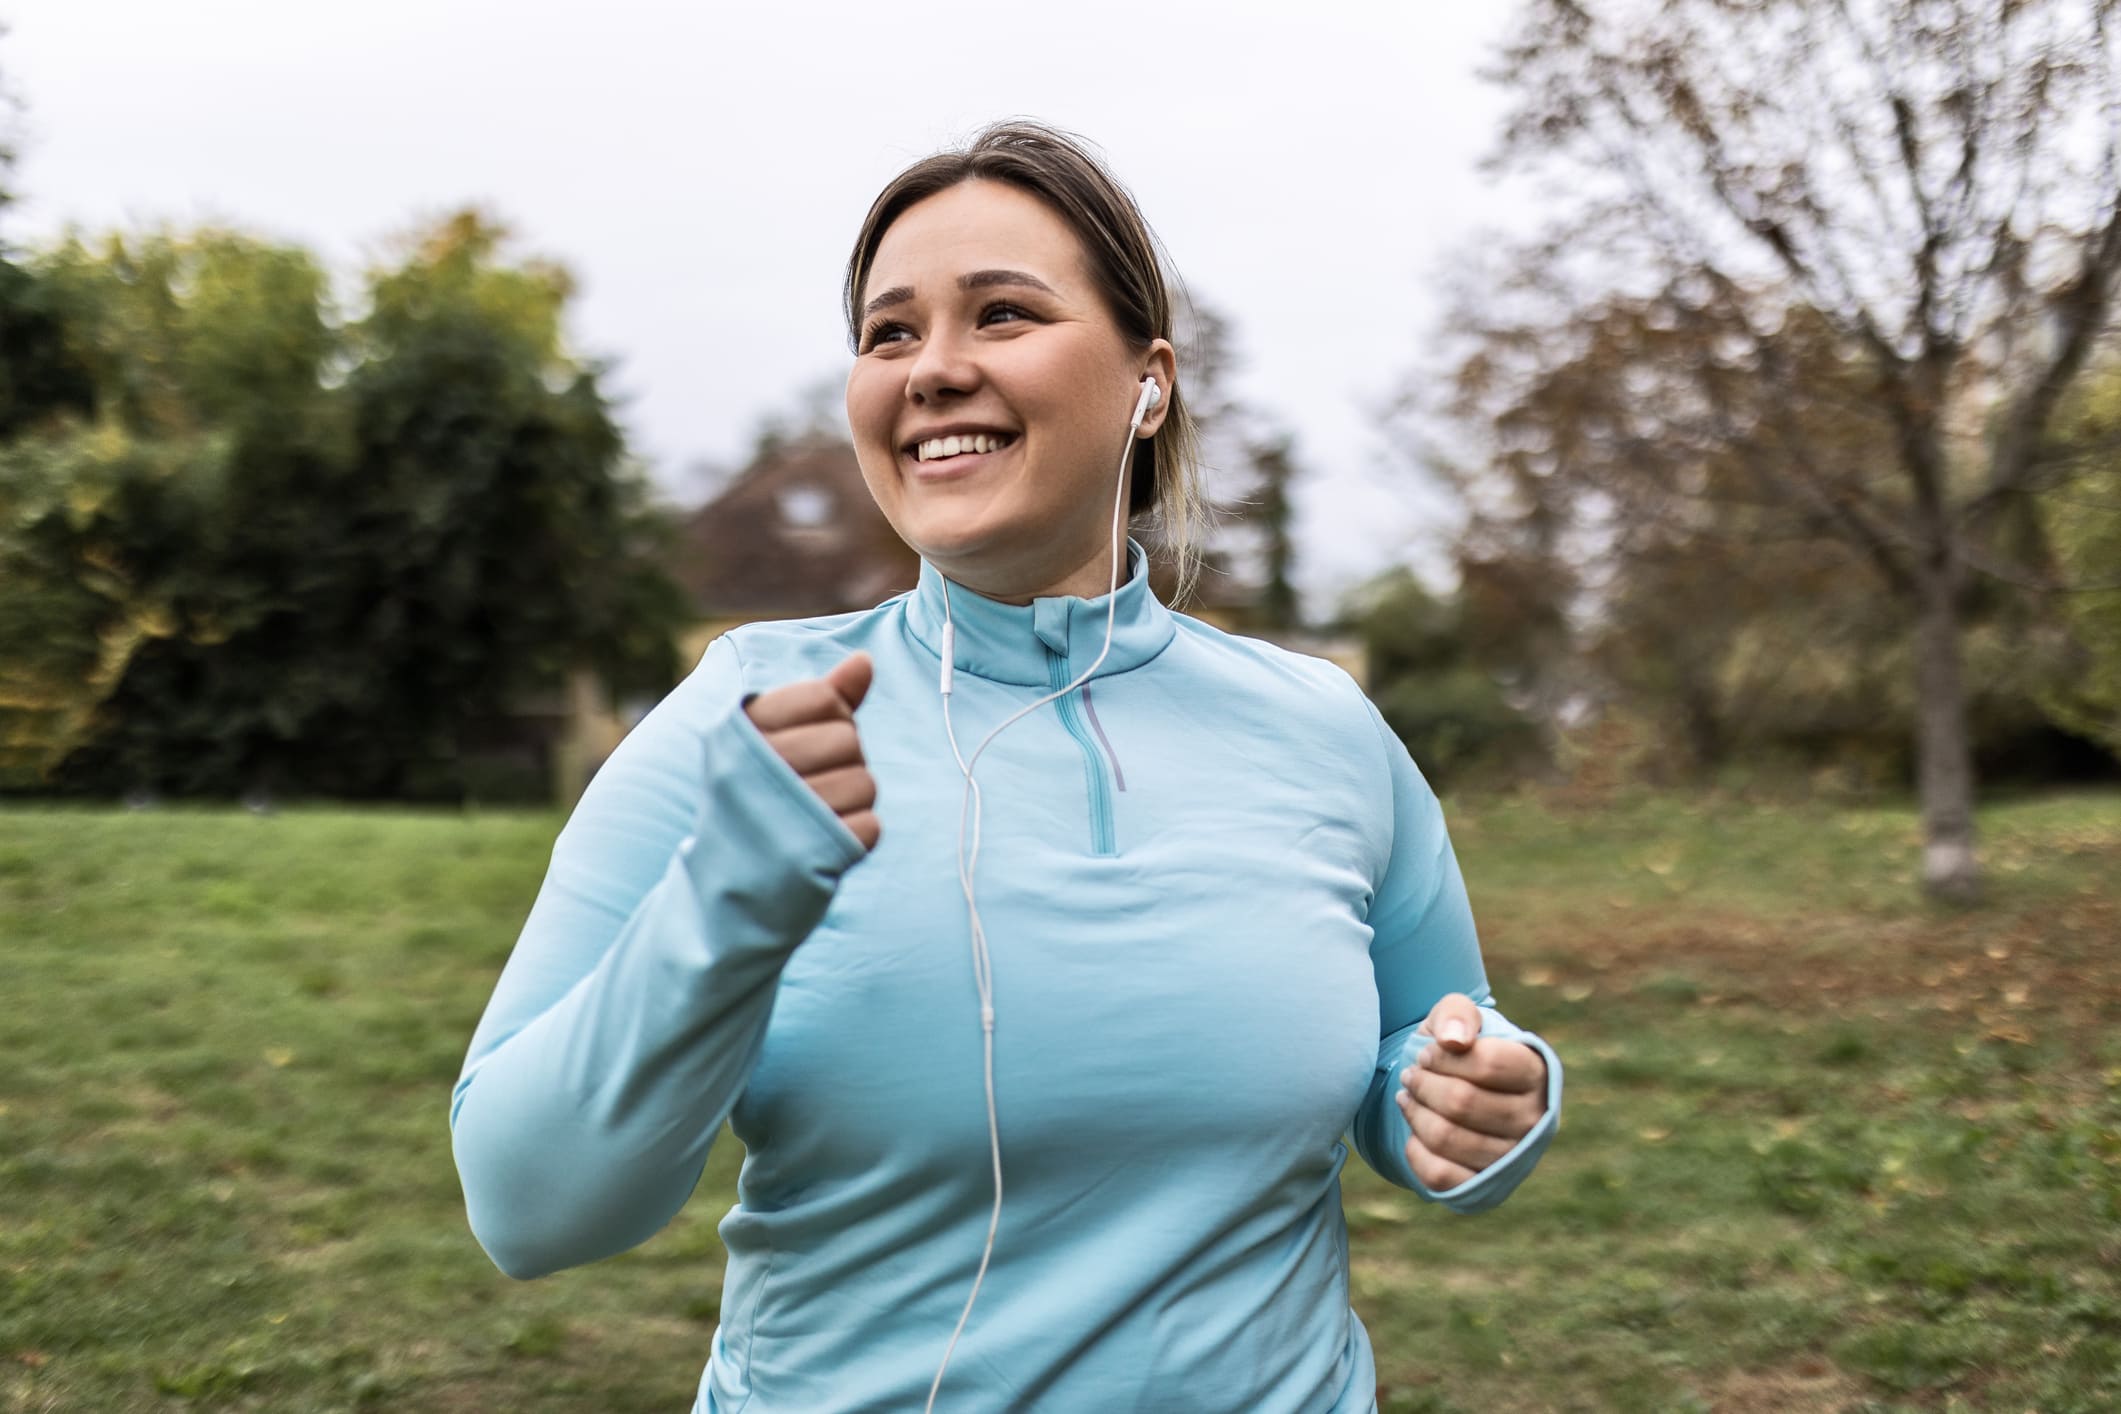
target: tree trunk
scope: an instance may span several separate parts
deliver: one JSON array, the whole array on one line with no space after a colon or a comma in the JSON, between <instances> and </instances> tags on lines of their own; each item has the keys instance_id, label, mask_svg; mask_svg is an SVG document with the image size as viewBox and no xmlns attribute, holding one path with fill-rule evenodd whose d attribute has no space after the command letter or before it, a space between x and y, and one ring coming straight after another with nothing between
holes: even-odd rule
<instances>
[{"instance_id":1,"label":"tree trunk","mask_svg":"<svg viewBox=\"0 0 2121 1414\"><path fill-rule=\"evenodd\" d=\"M1704 680L1703 676L1690 668L1684 671L1678 694L1683 723L1694 777L1705 779L1724 761L1726 745L1719 708L1712 684Z\"/></svg>"},{"instance_id":2,"label":"tree trunk","mask_svg":"<svg viewBox=\"0 0 2121 1414\"><path fill-rule=\"evenodd\" d=\"M1924 889L1933 897L1956 904L1970 904L1979 898L1982 880L1976 853L1973 806L1974 775L1963 672L1956 576L1933 567L1918 576L1919 616L1916 641L1918 783L1924 831Z\"/></svg>"}]
</instances>

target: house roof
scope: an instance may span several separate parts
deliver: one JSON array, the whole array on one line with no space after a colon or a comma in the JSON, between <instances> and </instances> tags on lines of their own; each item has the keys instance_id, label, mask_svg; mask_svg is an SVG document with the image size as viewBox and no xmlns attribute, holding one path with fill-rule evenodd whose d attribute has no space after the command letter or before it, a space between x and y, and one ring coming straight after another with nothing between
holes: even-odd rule
<instances>
[{"instance_id":1,"label":"house roof","mask_svg":"<svg viewBox=\"0 0 2121 1414\"><path fill-rule=\"evenodd\" d=\"M771 450L754 462L729 488L688 517L680 537L674 573L703 617L786 617L820 615L867 608L916 583L918 558L900 541L870 497L852 447L832 439L806 439Z\"/></svg>"}]
</instances>

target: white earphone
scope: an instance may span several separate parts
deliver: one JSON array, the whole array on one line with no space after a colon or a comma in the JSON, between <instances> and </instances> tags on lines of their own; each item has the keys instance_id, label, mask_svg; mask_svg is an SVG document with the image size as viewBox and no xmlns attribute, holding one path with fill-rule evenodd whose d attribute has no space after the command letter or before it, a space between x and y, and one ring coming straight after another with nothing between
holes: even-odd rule
<instances>
[{"instance_id":1,"label":"white earphone","mask_svg":"<svg viewBox=\"0 0 2121 1414\"><path fill-rule=\"evenodd\" d=\"M1142 389L1130 427L1130 440L1138 428L1148 411L1159 405L1162 397L1160 386L1153 377L1145 376L1142 381Z\"/></svg>"},{"instance_id":2,"label":"white earphone","mask_svg":"<svg viewBox=\"0 0 2121 1414\"><path fill-rule=\"evenodd\" d=\"M933 1380L923 1414L932 1412L946 1368L968 1320L992 1258L998 1229L1003 1189L995 1092L993 1038L995 1023L990 956L976 901L973 875L979 852L982 796L973 772L978 759L1001 732L1040 707L1064 697L1090 679L1108 655L1114 635L1119 568L1124 552L1121 534L1126 496L1126 476L1141 424L1163 396L1156 378L1144 375L1119 463L1112 529L1112 567L1105 640L1095 660L1071 682L1021 708L994 728L967 759L959 749L950 713L955 645L949 579L941 579L946 619L942 634L940 688L946 733L965 782L957 854L959 882L967 904L983 1035L985 1085L994 1197L985 1244L970 1294Z\"/></svg>"}]
</instances>

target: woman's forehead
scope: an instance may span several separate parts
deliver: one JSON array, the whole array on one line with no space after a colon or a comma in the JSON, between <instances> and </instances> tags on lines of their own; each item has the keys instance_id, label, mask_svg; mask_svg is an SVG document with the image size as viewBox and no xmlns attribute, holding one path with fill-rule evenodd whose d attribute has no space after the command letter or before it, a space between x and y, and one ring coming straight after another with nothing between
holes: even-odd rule
<instances>
[{"instance_id":1,"label":"woman's forehead","mask_svg":"<svg viewBox=\"0 0 2121 1414\"><path fill-rule=\"evenodd\" d=\"M865 288L909 287L919 297L955 290L963 277L983 271L1018 270L1036 276L1060 294L1070 293L1085 277L1082 245L1059 215L1036 196L1007 184L982 179L956 184L907 208L885 232L867 274Z\"/></svg>"}]
</instances>

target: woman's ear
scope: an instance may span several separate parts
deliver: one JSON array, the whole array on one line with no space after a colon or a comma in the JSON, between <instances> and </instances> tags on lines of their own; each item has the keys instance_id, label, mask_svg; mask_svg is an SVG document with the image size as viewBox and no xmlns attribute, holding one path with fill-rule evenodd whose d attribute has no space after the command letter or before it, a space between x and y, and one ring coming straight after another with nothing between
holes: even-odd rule
<instances>
[{"instance_id":1,"label":"woman's ear","mask_svg":"<svg viewBox=\"0 0 2121 1414\"><path fill-rule=\"evenodd\" d=\"M1160 338L1153 341L1139 366L1141 375L1155 379L1162 395L1143 419L1137 435L1143 438L1150 437L1157 431L1172 405L1177 373L1174 347L1169 341Z\"/></svg>"}]
</instances>

